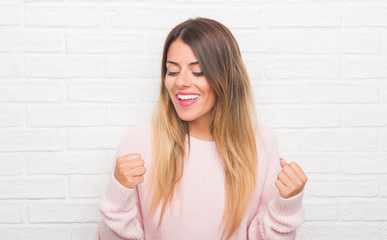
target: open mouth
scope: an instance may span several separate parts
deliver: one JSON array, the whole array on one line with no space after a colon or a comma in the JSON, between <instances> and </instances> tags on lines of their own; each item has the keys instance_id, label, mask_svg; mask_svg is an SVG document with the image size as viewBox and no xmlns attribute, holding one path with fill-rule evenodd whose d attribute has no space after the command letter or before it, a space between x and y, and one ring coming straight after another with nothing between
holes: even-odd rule
<instances>
[{"instance_id":1,"label":"open mouth","mask_svg":"<svg viewBox=\"0 0 387 240\"><path fill-rule=\"evenodd\" d=\"M181 101L194 100L198 98L199 98L200 95L183 95L177 94L178 99Z\"/></svg>"},{"instance_id":2,"label":"open mouth","mask_svg":"<svg viewBox=\"0 0 387 240\"><path fill-rule=\"evenodd\" d=\"M201 98L200 95L196 94L176 94L177 100L178 100L178 104L183 107L187 107L192 105L196 102Z\"/></svg>"}]
</instances>

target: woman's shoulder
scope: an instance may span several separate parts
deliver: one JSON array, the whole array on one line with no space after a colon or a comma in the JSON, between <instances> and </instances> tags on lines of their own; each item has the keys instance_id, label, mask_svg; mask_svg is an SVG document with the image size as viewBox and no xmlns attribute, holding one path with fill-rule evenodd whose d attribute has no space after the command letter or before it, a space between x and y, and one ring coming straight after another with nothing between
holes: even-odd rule
<instances>
[{"instance_id":1,"label":"woman's shoulder","mask_svg":"<svg viewBox=\"0 0 387 240\"><path fill-rule=\"evenodd\" d=\"M272 147L270 146L278 147L278 142L275 134L272 129L271 129L267 126L262 124L258 124L258 129L256 139L257 137L257 142L261 148L263 143L263 147Z\"/></svg>"}]
</instances>

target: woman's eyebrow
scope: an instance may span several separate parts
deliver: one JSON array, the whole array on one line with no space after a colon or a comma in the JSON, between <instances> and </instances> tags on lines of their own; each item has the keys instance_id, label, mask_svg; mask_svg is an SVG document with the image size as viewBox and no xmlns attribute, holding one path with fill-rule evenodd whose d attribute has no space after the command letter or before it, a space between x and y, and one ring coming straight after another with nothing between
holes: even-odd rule
<instances>
[{"instance_id":1,"label":"woman's eyebrow","mask_svg":"<svg viewBox=\"0 0 387 240\"><path fill-rule=\"evenodd\" d=\"M171 61L167 61L167 63L174 64L174 65L178 65L178 66L180 65L176 62ZM195 62L189 63L189 65L199 64L199 62L197 61Z\"/></svg>"}]
</instances>

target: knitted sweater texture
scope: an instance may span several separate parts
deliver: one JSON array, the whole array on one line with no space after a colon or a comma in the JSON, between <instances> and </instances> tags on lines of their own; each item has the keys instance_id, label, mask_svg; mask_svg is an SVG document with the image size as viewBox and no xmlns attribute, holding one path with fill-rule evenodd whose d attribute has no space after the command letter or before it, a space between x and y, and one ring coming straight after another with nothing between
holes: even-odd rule
<instances>
[{"instance_id":1,"label":"knitted sweater texture","mask_svg":"<svg viewBox=\"0 0 387 240\"><path fill-rule=\"evenodd\" d=\"M99 209L102 217L97 229L96 240L121 240L138 239L157 240L219 240L223 229L221 222L225 201L224 172L215 142L200 140L190 136L190 155L185 160L182 182L182 195L175 194L172 204L168 206L164 214L161 226L157 228L159 210L154 218L148 216L148 196L146 187L149 181L149 175L151 164L152 128L149 121L130 129L122 139L117 148L113 164L113 169L117 157L131 153L139 153L144 160L147 171L144 176L144 182L131 189L125 188L110 174L107 188L100 198ZM267 145L257 140L258 162L257 183L251 200L237 231L231 236L230 240L242 240L246 239L255 240L284 240L295 239L297 228L301 226L304 219L304 209L302 203L304 191L288 199L282 198L275 184L278 174L281 170L278 144L275 136L269 128L259 124L260 132ZM186 149L188 149L188 134L186 140Z\"/></svg>"}]
</instances>

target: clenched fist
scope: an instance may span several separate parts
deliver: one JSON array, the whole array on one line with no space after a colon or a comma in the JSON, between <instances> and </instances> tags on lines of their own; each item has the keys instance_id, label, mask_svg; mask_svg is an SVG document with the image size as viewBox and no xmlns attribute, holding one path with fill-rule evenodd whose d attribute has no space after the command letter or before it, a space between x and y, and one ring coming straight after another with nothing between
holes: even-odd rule
<instances>
[{"instance_id":1,"label":"clenched fist","mask_svg":"<svg viewBox=\"0 0 387 240\"><path fill-rule=\"evenodd\" d=\"M280 159L280 164L282 168L282 171L277 175L277 179L275 183L276 186L279 190L281 197L285 198L289 198L294 196L301 192L302 192L306 182L307 182L307 178L305 174L298 164L294 162L292 162L288 164L281 158Z\"/></svg>"},{"instance_id":2,"label":"clenched fist","mask_svg":"<svg viewBox=\"0 0 387 240\"><path fill-rule=\"evenodd\" d=\"M137 153L131 153L117 158L115 167L114 176L118 182L122 185L127 188L135 188L137 184L138 184L144 181L143 175L145 174L146 170L144 166L145 163L143 159L141 159L141 155Z\"/></svg>"}]
</instances>

